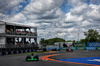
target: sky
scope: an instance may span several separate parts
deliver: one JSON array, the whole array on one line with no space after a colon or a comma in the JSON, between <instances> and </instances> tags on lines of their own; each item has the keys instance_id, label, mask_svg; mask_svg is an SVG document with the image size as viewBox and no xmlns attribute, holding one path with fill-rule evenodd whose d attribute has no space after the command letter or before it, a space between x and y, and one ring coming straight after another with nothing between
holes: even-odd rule
<instances>
[{"instance_id":1,"label":"sky","mask_svg":"<svg viewBox=\"0 0 100 66\"><path fill-rule=\"evenodd\" d=\"M25 24L37 27L38 33L38 43L42 37L43 38L48 39L57 37L65 39L66 41L69 40L73 40L77 41L81 39L84 39L85 37L83 32L85 32L89 30L89 29L93 29L98 31L100 34L100 0L0 0L0 21L4 21L10 23L10 22L14 23L18 23Z\"/></svg>"}]
</instances>

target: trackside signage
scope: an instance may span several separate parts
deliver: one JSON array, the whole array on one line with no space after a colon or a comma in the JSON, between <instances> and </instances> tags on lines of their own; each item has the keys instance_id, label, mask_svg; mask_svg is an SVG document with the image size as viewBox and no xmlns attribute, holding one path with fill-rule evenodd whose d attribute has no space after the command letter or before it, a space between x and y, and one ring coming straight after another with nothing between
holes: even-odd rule
<instances>
[{"instance_id":1,"label":"trackside signage","mask_svg":"<svg viewBox=\"0 0 100 66\"><path fill-rule=\"evenodd\" d=\"M96 50L96 47L86 47L86 50Z\"/></svg>"},{"instance_id":2,"label":"trackside signage","mask_svg":"<svg viewBox=\"0 0 100 66\"><path fill-rule=\"evenodd\" d=\"M70 47L70 49L76 50L76 47Z\"/></svg>"},{"instance_id":3,"label":"trackside signage","mask_svg":"<svg viewBox=\"0 0 100 66\"><path fill-rule=\"evenodd\" d=\"M96 48L99 50L100 50L100 47Z\"/></svg>"},{"instance_id":4,"label":"trackside signage","mask_svg":"<svg viewBox=\"0 0 100 66\"><path fill-rule=\"evenodd\" d=\"M85 50L85 47L76 47L77 50Z\"/></svg>"},{"instance_id":5,"label":"trackside signage","mask_svg":"<svg viewBox=\"0 0 100 66\"><path fill-rule=\"evenodd\" d=\"M90 47L100 47L100 42L91 42L87 43L87 46Z\"/></svg>"},{"instance_id":6,"label":"trackside signage","mask_svg":"<svg viewBox=\"0 0 100 66\"><path fill-rule=\"evenodd\" d=\"M86 44L84 43L76 43L75 42L74 47L86 47Z\"/></svg>"},{"instance_id":7,"label":"trackside signage","mask_svg":"<svg viewBox=\"0 0 100 66\"><path fill-rule=\"evenodd\" d=\"M63 50L67 49L67 46L66 48L62 48Z\"/></svg>"}]
</instances>

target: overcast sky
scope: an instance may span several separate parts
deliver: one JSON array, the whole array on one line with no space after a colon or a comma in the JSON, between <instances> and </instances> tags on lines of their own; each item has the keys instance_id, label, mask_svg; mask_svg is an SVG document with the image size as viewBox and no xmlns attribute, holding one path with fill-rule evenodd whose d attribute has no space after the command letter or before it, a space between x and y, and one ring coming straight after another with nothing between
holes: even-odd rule
<instances>
[{"instance_id":1,"label":"overcast sky","mask_svg":"<svg viewBox=\"0 0 100 66\"><path fill-rule=\"evenodd\" d=\"M35 26L38 28L38 43L41 38L49 39L50 38L58 37L62 38L66 40L76 40L76 41L80 39L84 39L85 37L83 33L83 32L88 30L89 29L93 29L98 31L99 33L100 31L100 0L0 0L0 20L11 23L9 22L14 22L19 23L26 24L30 25ZM78 32L79 34L79 39L78 36Z\"/></svg>"}]
</instances>

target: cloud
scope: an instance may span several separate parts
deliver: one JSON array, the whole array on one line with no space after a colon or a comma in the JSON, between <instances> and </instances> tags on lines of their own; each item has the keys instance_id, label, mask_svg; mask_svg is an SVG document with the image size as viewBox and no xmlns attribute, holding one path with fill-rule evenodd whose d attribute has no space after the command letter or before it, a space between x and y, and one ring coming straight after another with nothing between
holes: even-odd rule
<instances>
[{"instance_id":1,"label":"cloud","mask_svg":"<svg viewBox=\"0 0 100 66\"><path fill-rule=\"evenodd\" d=\"M64 1L65 0L60 1L62 0L31 0L30 4L25 7L25 11L34 13L38 14L36 13L44 13L48 11L51 11L57 7L59 7Z\"/></svg>"},{"instance_id":2,"label":"cloud","mask_svg":"<svg viewBox=\"0 0 100 66\"><path fill-rule=\"evenodd\" d=\"M84 36L83 32L88 30L89 29L94 29L100 31L100 29L97 28L100 28L100 24L99 26L100 22L100 9L99 11L100 7L100 4L94 4L90 3L92 4L88 4L84 1L83 3L83 1L75 0L70 0L69 3L71 3L72 9L71 7L70 12L66 13L66 16L65 21L62 26L66 28L71 28L72 26L74 30L71 31L73 32L77 32L81 33L80 38L84 37ZM74 39L75 35L74 37L72 33L71 32L69 36L67 35L65 36L70 38L72 36Z\"/></svg>"},{"instance_id":3,"label":"cloud","mask_svg":"<svg viewBox=\"0 0 100 66\"><path fill-rule=\"evenodd\" d=\"M83 4L84 3L80 4L77 8L77 5L75 8L75 5L73 9L71 9L71 13L74 15L80 15L89 10L89 8L88 4L85 3Z\"/></svg>"},{"instance_id":4,"label":"cloud","mask_svg":"<svg viewBox=\"0 0 100 66\"><path fill-rule=\"evenodd\" d=\"M90 3L87 3L87 0L67 0L69 1L63 0L27 0L30 2L26 4L23 4L27 6L22 6L24 5L20 3L24 3L28 1L24 0L0 0L0 20L8 22L12 22L23 23L29 25L36 26L38 29L38 39L43 38L43 37L47 39L55 37L59 37L63 38L67 40L79 40L75 38L78 36L77 33L80 33L80 38L84 38L84 36L83 32L86 31L91 28L100 31L100 13L100 5L99 3L95 4L93 3L97 1L99 2L99 0L94 1L90 0ZM71 6L69 12L65 13L63 11L60 7L65 3L63 2L68 2L64 4ZM70 8L66 6L66 10ZM9 15L9 10L12 13L10 14ZM21 8L22 10L19 9Z\"/></svg>"},{"instance_id":5,"label":"cloud","mask_svg":"<svg viewBox=\"0 0 100 66\"><path fill-rule=\"evenodd\" d=\"M90 4L89 7L92 8L88 11L87 11L86 15L87 13L87 17L95 21L100 21L100 12L99 8L100 10L100 5L96 5Z\"/></svg>"},{"instance_id":6,"label":"cloud","mask_svg":"<svg viewBox=\"0 0 100 66\"><path fill-rule=\"evenodd\" d=\"M23 22L27 19L24 14L20 13L18 13L18 14L11 18L10 21L13 22Z\"/></svg>"},{"instance_id":7,"label":"cloud","mask_svg":"<svg viewBox=\"0 0 100 66\"><path fill-rule=\"evenodd\" d=\"M86 26L90 25L90 22L86 21L83 21L82 24L82 26Z\"/></svg>"},{"instance_id":8,"label":"cloud","mask_svg":"<svg viewBox=\"0 0 100 66\"><path fill-rule=\"evenodd\" d=\"M0 12L3 13L4 13L13 8L19 5L19 3L23 2L23 0L0 0Z\"/></svg>"},{"instance_id":9,"label":"cloud","mask_svg":"<svg viewBox=\"0 0 100 66\"><path fill-rule=\"evenodd\" d=\"M100 21L100 16L99 15L100 15L100 12L99 9L100 9L100 4L99 5L95 5L95 4L90 4L89 5L88 4L80 1L77 1L78 0L70 1L70 3L72 3L73 8L71 10L69 13L66 14L66 19L65 19L65 22L67 23L67 22L74 22L74 23L78 23L78 27L79 25L82 25L82 26L88 26L89 24L94 24L94 23L97 24L97 23L100 23L99 21ZM77 2L78 2L78 6L74 4L77 4ZM78 23L79 22L79 23Z\"/></svg>"},{"instance_id":10,"label":"cloud","mask_svg":"<svg viewBox=\"0 0 100 66\"><path fill-rule=\"evenodd\" d=\"M68 22L77 22L75 21L79 22L83 20L83 16L78 15L80 16L75 15L74 16L72 12L70 12L66 14L66 18L65 21ZM75 11L75 13L76 13L76 12Z\"/></svg>"}]
</instances>

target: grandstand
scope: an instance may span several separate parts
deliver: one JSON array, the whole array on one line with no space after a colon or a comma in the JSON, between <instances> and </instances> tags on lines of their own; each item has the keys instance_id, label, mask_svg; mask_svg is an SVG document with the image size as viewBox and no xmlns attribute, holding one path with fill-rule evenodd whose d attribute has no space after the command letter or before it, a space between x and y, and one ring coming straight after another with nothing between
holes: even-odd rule
<instances>
[{"instance_id":1,"label":"grandstand","mask_svg":"<svg viewBox=\"0 0 100 66\"><path fill-rule=\"evenodd\" d=\"M38 50L37 49L37 28L33 26L23 25L21 24L9 23L1 21L0 22L0 55L11 54L15 53L30 52Z\"/></svg>"}]
</instances>

